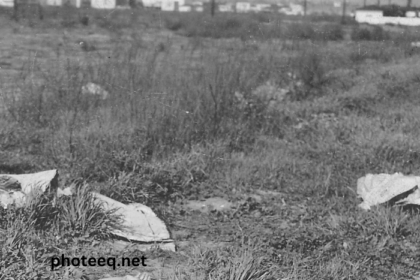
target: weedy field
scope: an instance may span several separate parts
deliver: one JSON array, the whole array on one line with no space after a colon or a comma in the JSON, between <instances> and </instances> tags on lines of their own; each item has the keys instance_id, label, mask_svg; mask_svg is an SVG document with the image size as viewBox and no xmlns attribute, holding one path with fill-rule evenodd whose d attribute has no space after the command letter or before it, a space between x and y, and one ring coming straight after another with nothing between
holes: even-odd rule
<instances>
[{"instance_id":1,"label":"weedy field","mask_svg":"<svg viewBox=\"0 0 420 280\"><path fill-rule=\"evenodd\" d=\"M420 275L420 220L418 212L380 206L368 212L357 209L356 180L368 173L391 173L420 174L420 94L420 55L410 44L420 38L415 29L392 26L378 27L360 26L349 20L343 26L336 17L307 19L269 15L233 15L167 14L156 11L124 10L108 12L63 10L45 10L43 21L34 17L11 21L9 11L2 11L0 45L1 112L0 125L0 173L22 173L59 168L61 186L78 185L81 191L72 197L60 198L56 204L41 198L24 209L1 210L0 223L0 279L98 279L107 274L114 276L141 271L151 272L154 279L242 279L418 279ZM51 256L139 256L139 251L117 252L106 245L110 227L118 226L118 219L93 206L88 190L96 190L124 203L139 202L150 206L166 223L179 247L178 253L167 253L157 250L146 252L150 266L137 268L73 267L50 271ZM233 202L233 209L203 213L185 209L185 202L219 196ZM89 82L98 84L111 94L106 101L81 94L81 87Z\"/></svg>"}]
</instances>

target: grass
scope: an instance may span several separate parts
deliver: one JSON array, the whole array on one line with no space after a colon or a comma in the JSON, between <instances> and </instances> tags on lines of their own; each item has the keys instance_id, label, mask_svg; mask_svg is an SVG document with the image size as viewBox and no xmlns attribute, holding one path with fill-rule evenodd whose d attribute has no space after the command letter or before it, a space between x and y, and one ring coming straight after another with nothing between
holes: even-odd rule
<instances>
[{"instance_id":1,"label":"grass","mask_svg":"<svg viewBox=\"0 0 420 280\"><path fill-rule=\"evenodd\" d=\"M271 14L254 14L250 15L236 14L226 14L222 13L218 14L214 17L194 13L183 15L175 13L165 17L165 27L171 30L188 37L232 38L239 38L242 40L250 40L291 39L308 39L318 41L338 41L343 39L343 29L339 23L329 22L325 22L315 28L308 22L300 22L295 19L291 25L286 16Z\"/></svg>"},{"instance_id":2,"label":"grass","mask_svg":"<svg viewBox=\"0 0 420 280\"><path fill-rule=\"evenodd\" d=\"M87 191L93 189L125 203L140 202L153 208L173 232L184 231L188 245L174 255L151 250L145 254L160 265L158 279L383 279L407 279L418 274L419 213L381 206L366 212L356 208L360 201L355 195L356 180L367 173L393 173L418 174L418 94L419 56L408 47L418 37L413 29L373 29L366 38L360 26L340 26L335 23L290 21L270 16L220 15L213 19L194 14L182 16L155 12L148 14L141 10L129 15L122 10L106 16L97 11L89 14L88 26L77 20L58 31L50 25L62 20L46 11L44 22L36 22L31 26L6 21L1 30L9 35L2 60L11 65L9 70L2 69L1 94L3 105L0 122L0 173L23 173L58 167L65 187L73 183L81 188L73 197L59 199L55 206L48 199L36 201L26 208L2 210L0 224L2 233L1 279L33 279L41 276L67 280L79 273L99 278L108 272L112 275L135 274L132 270L107 271L94 269L46 271L52 256L64 252L69 256L91 255L110 256L122 254L104 244L118 219L96 207ZM228 199L236 205L231 211L202 214L184 208L182 202L217 196ZM98 84L110 93L110 99L100 100L82 94L81 89L88 81ZM94 47L89 51L79 44L81 40ZM257 26L265 26L264 36L258 35ZM386 34L386 40L371 39L378 34ZM136 250L124 254L139 255Z\"/></svg>"},{"instance_id":3,"label":"grass","mask_svg":"<svg viewBox=\"0 0 420 280\"><path fill-rule=\"evenodd\" d=\"M25 208L18 209L14 208L2 209L0 224L2 235L2 250L0 256L0 262L2 269L1 279L8 279L18 277L22 279L32 279L38 277L61 277L57 273L50 270L49 259L61 253L68 253L80 246L91 244L95 240L102 240L108 238L110 234L110 229L119 225L118 217L114 217L112 211L104 212L99 204L95 203L91 194L87 190L87 186L81 186L72 197L60 197L55 205L48 196L40 196L28 201Z\"/></svg>"}]
</instances>

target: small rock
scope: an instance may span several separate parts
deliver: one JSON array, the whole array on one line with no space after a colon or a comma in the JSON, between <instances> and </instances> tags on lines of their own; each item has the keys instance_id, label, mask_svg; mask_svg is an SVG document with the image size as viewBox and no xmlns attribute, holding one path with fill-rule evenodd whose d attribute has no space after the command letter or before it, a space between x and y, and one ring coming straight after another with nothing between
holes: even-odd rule
<instances>
[{"instance_id":1,"label":"small rock","mask_svg":"<svg viewBox=\"0 0 420 280\"><path fill-rule=\"evenodd\" d=\"M103 100L104 100L108 99L109 95L109 93L100 86L94 83L90 83L92 82L89 83L82 87L82 94L87 95L96 96Z\"/></svg>"},{"instance_id":2,"label":"small rock","mask_svg":"<svg viewBox=\"0 0 420 280\"><path fill-rule=\"evenodd\" d=\"M177 230L179 231L174 231L170 232L172 233L172 238L176 240L184 240L191 236L191 232L187 230Z\"/></svg>"},{"instance_id":3,"label":"small rock","mask_svg":"<svg viewBox=\"0 0 420 280\"><path fill-rule=\"evenodd\" d=\"M362 198L363 202L358 206L365 210L369 210L373 206L388 202L396 199L395 204L407 205L411 204L420 205L420 191L418 187L420 184L420 176L406 176L401 173L387 174L383 173L381 174L367 174L366 176L362 177L357 180L357 195Z\"/></svg>"},{"instance_id":4,"label":"small rock","mask_svg":"<svg viewBox=\"0 0 420 280\"><path fill-rule=\"evenodd\" d=\"M279 226L280 229L288 229L290 227L288 222L284 221L282 221Z\"/></svg>"},{"instance_id":5,"label":"small rock","mask_svg":"<svg viewBox=\"0 0 420 280\"><path fill-rule=\"evenodd\" d=\"M253 210L252 216L255 218L260 218L262 215L260 211L259 210L255 210L254 212Z\"/></svg>"},{"instance_id":6,"label":"small rock","mask_svg":"<svg viewBox=\"0 0 420 280\"><path fill-rule=\"evenodd\" d=\"M184 205L188 208L194 211L195 210L202 212L209 212L212 210L221 211L230 210L232 206L232 203L231 203L226 200L222 198L214 197L215 198L210 198L204 201L189 201Z\"/></svg>"}]
</instances>

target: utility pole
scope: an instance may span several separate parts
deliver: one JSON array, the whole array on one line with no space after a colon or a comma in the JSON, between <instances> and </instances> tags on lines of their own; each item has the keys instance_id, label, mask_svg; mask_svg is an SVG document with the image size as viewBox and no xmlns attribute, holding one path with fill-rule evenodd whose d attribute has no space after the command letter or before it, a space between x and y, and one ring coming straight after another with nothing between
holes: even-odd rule
<instances>
[{"instance_id":1,"label":"utility pole","mask_svg":"<svg viewBox=\"0 0 420 280\"><path fill-rule=\"evenodd\" d=\"M407 7L410 8L412 3L412 0L407 0Z\"/></svg>"},{"instance_id":2,"label":"utility pole","mask_svg":"<svg viewBox=\"0 0 420 280\"><path fill-rule=\"evenodd\" d=\"M343 4L342 19L342 24L345 24L346 8L346 0L343 0Z\"/></svg>"},{"instance_id":3,"label":"utility pole","mask_svg":"<svg viewBox=\"0 0 420 280\"><path fill-rule=\"evenodd\" d=\"M366 7L366 0L363 0L363 7Z\"/></svg>"},{"instance_id":4,"label":"utility pole","mask_svg":"<svg viewBox=\"0 0 420 280\"><path fill-rule=\"evenodd\" d=\"M37 3L38 16L40 20L43 20L44 18L44 14L43 5L42 7L43 3L42 5L41 0L38 0Z\"/></svg>"},{"instance_id":5,"label":"utility pole","mask_svg":"<svg viewBox=\"0 0 420 280\"><path fill-rule=\"evenodd\" d=\"M18 5L18 0L14 0L13 3L14 3L13 10L13 18L17 23L19 20L19 16L18 12L19 14Z\"/></svg>"},{"instance_id":6,"label":"utility pole","mask_svg":"<svg viewBox=\"0 0 420 280\"><path fill-rule=\"evenodd\" d=\"M377 6L380 6L380 0L377 0Z\"/></svg>"},{"instance_id":7,"label":"utility pole","mask_svg":"<svg viewBox=\"0 0 420 280\"><path fill-rule=\"evenodd\" d=\"M307 12L307 0L304 0L304 6L303 4L304 11L304 15L306 18Z\"/></svg>"},{"instance_id":8,"label":"utility pole","mask_svg":"<svg viewBox=\"0 0 420 280\"><path fill-rule=\"evenodd\" d=\"M215 0L211 0L211 16L214 17L216 8L216 4Z\"/></svg>"}]
</instances>

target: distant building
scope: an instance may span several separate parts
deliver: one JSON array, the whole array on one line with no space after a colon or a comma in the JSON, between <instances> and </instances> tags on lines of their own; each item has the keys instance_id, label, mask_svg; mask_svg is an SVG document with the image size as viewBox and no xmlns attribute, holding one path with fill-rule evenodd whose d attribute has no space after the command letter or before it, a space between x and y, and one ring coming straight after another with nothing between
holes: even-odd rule
<instances>
[{"instance_id":1,"label":"distant building","mask_svg":"<svg viewBox=\"0 0 420 280\"><path fill-rule=\"evenodd\" d=\"M283 7L279 9L279 12L288 15L304 15L304 9L302 5L296 4L289 4L289 6Z\"/></svg>"},{"instance_id":2,"label":"distant building","mask_svg":"<svg viewBox=\"0 0 420 280\"><path fill-rule=\"evenodd\" d=\"M116 0L91 0L91 7L97 9L112 9L116 8Z\"/></svg>"},{"instance_id":3,"label":"distant building","mask_svg":"<svg viewBox=\"0 0 420 280\"><path fill-rule=\"evenodd\" d=\"M185 0L162 0L161 5L162 12L163 11L179 11L179 7L185 5Z\"/></svg>"},{"instance_id":4,"label":"distant building","mask_svg":"<svg viewBox=\"0 0 420 280\"><path fill-rule=\"evenodd\" d=\"M418 12L416 11L407 11L405 15L407 18L413 18L418 17Z\"/></svg>"},{"instance_id":5,"label":"distant building","mask_svg":"<svg viewBox=\"0 0 420 280\"><path fill-rule=\"evenodd\" d=\"M192 6L188 5L182 5L184 6L179 6L179 7L178 11L181 12L191 12L192 10Z\"/></svg>"},{"instance_id":6,"label":"distant building","mask_svg":"<svg viewBox=\"0 0 420 280\"><path fill-rule=\"evenodd\" d=\"M0 6L7 7L14 7L14 1L12 0L0 0Z\"/></svg>"},{"instance_id":7,"label":"distant building","mask_svg":"<svg viewBox=\"0 0 420 280\"><path fill-rule=\"evenodd\" d=\"M198 12L203 12L204 11L204 7L202 6L193 6L193 11Z\"/></svg>"},{"instance_id":8,"label":"distant building","mask_svg":"<svg viewBox=\"0 0 420 280\"><path fill-rule=\"evenodd\" d=\"M257 3L256 5L255 3L256 10L260 12L267 12L271 11L272 7L271 7L272 5L271 4L261 3Z\"/></svg>"},{"instance_id":9,"label":"distant building","mask_svg":"<svg viewBox=\"0 0 420 280\"><path fill-rule=\"evenodd\" d=\"M249 11L255 12L270 11L271 8L271 4L259 3L251 3L249 9Z\"/></svg>"},{"instance_id":10,"label":"distant building","mask_svg":"<svg viewBox=\"0 0 420 280\"><path fill-rule=\"evenodd\" d=\"M199 1L192 1L191 3L187 2L186 3L190 5L192 9L190 10L197 12L203 12L204 8L203 6L203 2Z\"/></svg>"},{"instance_id":11,"label":"distant building","mask_svg":"<svg viewBox=\"0 0 420 280\"><path fill-rule=\"evenodd\" d=\"M63 5L63 1L61 0L47 0L43 3L45 3L45 5L50 6L61 6Z\"/></svg>"},{"instance_id":12,"label":"distant building","mask_svg":"<svg viewBox=\"0 0 420 280\"><path fill-rule=\"evenodd\" d=\"M235 10L235 5L232 3L228 3L224 4L218 4L218 11L223 12L234 12Z\"/></svg>"},{"instance_id":13,"label":"distant building","mask_svg":"<svg viewBox=\"0 0 420 280\"><path fill-rule=\"evenodd\" d=\"M393 24L397 25L416 26L420 26L420 19L419 15L420 9L412 7L410 8L393 5L389 5L387 6L370 6L362 8L356 9L354 14L356 22L362 23L366 23L376 25Z\"/></svg>"},{"instance_id":14,"label":"distant building","mask_svg":"<svg viewBox=\"0 0 420 280\"><path fill-rule=\"evenodd\" d=\"M251 4L247 2L237 2L236 5L236 12L243 13L249 12L251 8Z\"/></svg>"},{"instance_id":15,"label":"distant building","mask_svg":"<svg viewBox=\"0 0 420 280\"><path fill-rule=\"evenodd\" d=\"M355 11L355 20L358 22L362 23L367 22L367 23L371 22L375 22L381 18L383 17L383 11L381 10L371 9L373 10L362 10L360 9Z\"/></svg>"},{"instance_id":16,"label":"distant building","mask_svg":"<svg viewBox=\"0 0 420 280\"><path fill-rule=\"evenodd\" d=\"M142 3L143 7L150 8L159 8L160 10L162 3L162 1L160 0L142 0Z\"/></svg>"},{"instance_id":17,"label":"distant building","mask_svg":"<svg viewBox=\"0 0 420 280\"><path fill-rule=\"evenodd\" d=\"M14 1L12 0L0 0L0 6L5 7L14 7Z\"/></svg>"}]
</instances>

